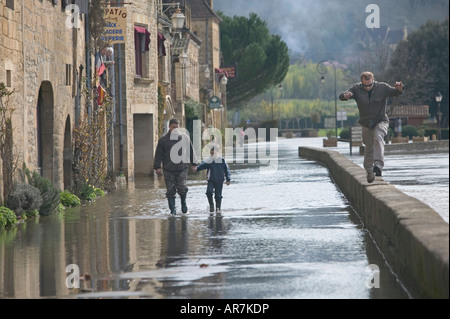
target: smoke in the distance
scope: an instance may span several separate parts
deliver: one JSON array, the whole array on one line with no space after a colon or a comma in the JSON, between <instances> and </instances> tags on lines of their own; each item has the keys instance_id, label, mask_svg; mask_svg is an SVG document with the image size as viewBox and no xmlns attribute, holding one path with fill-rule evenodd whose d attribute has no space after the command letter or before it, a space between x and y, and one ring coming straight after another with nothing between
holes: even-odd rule
<instances>
[{"instance_id":1,"label":"smoke in the distance","mask_svg":"<svg viewBox=\"0 0 450 319\"><path fill-rule=\"evenodd\" d=\"M213 4L216 11L220 11L229 16L248 16L252 11L267 22L269 30L274 34L279 34L287 44L292 55L305 55L311 57L315 57L319 51L327 55L336 55L336 51L349 50L348 46L357 30L363 30L366 26L366 18L371 14L366 12L366 7L370 4L377 4L380 9L380 15L381 25L388 25L391 29L407 27L410 33L422 24L431 19L440 21L448 17L449 1L445 0L399 0L395 1L385 0L298 0L214 0Z\"/></svg>"}]
</instances>

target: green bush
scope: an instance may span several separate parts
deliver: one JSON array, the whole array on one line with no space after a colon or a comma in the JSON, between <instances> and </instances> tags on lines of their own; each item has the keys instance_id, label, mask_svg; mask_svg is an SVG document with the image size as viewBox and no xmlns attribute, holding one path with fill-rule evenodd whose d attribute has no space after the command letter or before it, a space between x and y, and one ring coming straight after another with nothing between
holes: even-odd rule
<instances>
[{"instance_id":1,"label":"green bush","mask_svg":"<svg viewBox=\"0 0 450 319\"><path fill-rule=\"evenodd\" d=\"M449 140L449 129L442 129L441 131L441 135L443 140Z\"/></svg>"},{"instance_id":2,"label":"green bush","mask_svg":"<svg viewBox=\"0 0 450 319\"><path fill-rule=\"evenodd\" d=\"M391 128L388 129L388 133L387 135L389 139L395 136L395 133L393 129Z\"/></svg>"},{"instance_id":3,"label":"green bush","mask_svg":"<svg viewBox=\"0 0 450 319\"><path fill-rule=\"evenodd\" d=\"M105 192L101 189L99 188L95 188L94 191L97 197L101 197L105 196Z\"/></svg>"},{"instance_id":4,"label":"green bush","mask_svg":"<svg viewBox=\"0 0 450 319\"><path fill-rule=\"evenodd\" d=\"M97 197L100 197L105 196L105 192L101 189L94 186L93 185L85 184L82 189L80 193L79 198L82 200L90 201L94 201Z\"/></svg>"},{"instance_id":5,"label":"green bush","mask_svg":"<svg viewBox=\"0 0 450 319\"><path fill-rule=\"evenodd\" d=\"M413 136L419 136L419 135L418 131L416 127L411 125L406 125L408 126L404 126L402 130L402 136L405 137L409 137L409 139L412 139Z\"/></svg>"},{"instance_id":6,"label":"green bush","mask_svg":"<svg viewBox=\"0 0 450 319\"><path fill-rule=\"evenodd\" d=\"M1 206L0 209L0 215L1 215L5 218L6 222L6 227L14 225L18 224L17 223L17 218L13 211L7 207Z\"/></svg>"},{"instance_id":7,"label":"green bush","mask_svg":"<svg viewBox=\"0 0 450 319\"><path fill-rule=\"evenodd\" d=\"M34 210L30 211L27 211L26 214L27 217L35 217L39 216L39 214L38 210Z\"/></svg>"},{"instance_id":8,"label":"green bush","mask_svg":"<svg viewBox=\"0 0 450 319\"><path fill-rule=\"evenodd\" d=\"M334 137L335 137L335 130L333 129L329 129L326 133L327 138L330 139Z\"/></svg>"},{"instance_id":9,"label":"green bush","mask_svg":"<svg viewBox=\"0 0 450 319\"><path fill-rule=\"evenodd\" d=\"M350 137L351 133L351 132L349 127L347 127L343 129L340 133L340 138L343 139L347 139L349 140L351 136Z\"/></svg>"},{"instance_id":10,"label":"green bush","mask_svg":"<svg viewBox=\"0 0 450 319\"><path fill-rule=\"evenodd\" d=\"M65 208L63 204L61 202L57 207L55 212L58 213L58 214L63 212Z\"/></svg>"},{"instance_id":11,"label":"green bush","mask_svg":"<svg viewBox=\"0 0 450 319\"><path fill-rule=\"evenodd\" d=\"M40 215L48 216L56 212L58 206L61 202L60 197L60 192L49 180L45 178L35 171L31 172L28 168L24 167L24 170L28 180L29 184L35 187L40 191L43 201L43 203L39 210Z\"/></svg>"},{"instance_id":12,"label":"green bush","mask_svg":"<svg viewBox=\"0 0 450 319\"><path fill-rule=\"evenodd\" d=\"M95 192L95 187L91 185L87 184L85 184L82 189L80 193L80 199L88 201L94 201L97 196Z\"/></svg>"},{"instance_id":13,"label":"green bush","mask_svg":"<svg viewBox=\"0 0 450 319\"><path fill-rule=\"evenodd\" d=\"M6 226L7 222L5 217L1 212L0 215L0 229L4 228Z\"/></svg>"},{"instance_id":14,"label":"green bush","mask_svg":"<svg viewBox=\"0 0 450 319\"><path fill-rule=\"evenodd\" d=\"M193 100L187 100L185 103L185 115L187 119L201 119L203 115L203 105Z\"/></svg>"},{"instance_id":15,"label":"green bush","mask_svg":"<svg viewBox=\"0 0 450 319\"><path fill-rule=\"evenodd\" d=\"M60 196L61 202L65 207L76 207L81 205L81 201L79 197L75 195L68 191L63 191Z\"/></svg>"},{"instance_id":16,"label":"green bush","mask_svg":"<svg viewBox=\"0 0 450 319\"><path fill-rule=\"evenodd\" d=\"M19 184L14 187L14 189L8 197L6 202L6 206L13 211L14 211L17 216L22 216L22 214L30 211L38 210L41 206L43 204L43 200L40 191L36 187L26 184Z\"/></svg>"}]
</instances>

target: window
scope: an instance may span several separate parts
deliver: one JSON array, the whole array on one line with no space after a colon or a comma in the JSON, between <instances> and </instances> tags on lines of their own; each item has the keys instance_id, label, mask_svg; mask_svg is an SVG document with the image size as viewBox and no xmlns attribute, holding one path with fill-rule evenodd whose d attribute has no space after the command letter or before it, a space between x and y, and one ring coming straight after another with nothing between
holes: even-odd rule
<instances>
[{"instance_id":1,"label":"window","mask_svg":"<svg viewBox=\"0 0 450 319\"><path fill-rule=\"evenodd\" d=\"M70 64L66 64L66 79L65 84L66 86L70 86L71 85L72 77L72 65Z\"/></svg>"},{"instance_id":2,"label":"window","mask_svg":"<svg viewBox=\"0 0 450 319\"><path fill-rule=\"evenodd\" d=\"M12 81L11 70L6 70L6 87L12 87Z\"/></svg>"},{"instance_id":3,"label":"window","mask_svg":"<svg viewBox=\"0 0 450 319\"><path fill-rule=\"evenodd\" d=\"M69 0L62 0L61 3L61 7L62 11L65 11L66 8L69 3Z\"/></svg>"},{"instance_id":4,"label":"window","mask_svg":"<svg viewBox=\"0 0 450 319\"><path fill-rule=\"evenodd\" d=\"M14 10L14 0L6 0L6 7L7 7L12 10Z\"/></svg>"},{"instance_id":5,"label":"window","mask_svg":"<svg viewBox=\"0 0 450 319\"><path fill-rule=\"evenodd\" d=\"M135 56L136 72L136 76L144 78L148 77L149 59L149 51L150 37L150 33L145 27L135 26Z\"/></svg>"}]
</instances>

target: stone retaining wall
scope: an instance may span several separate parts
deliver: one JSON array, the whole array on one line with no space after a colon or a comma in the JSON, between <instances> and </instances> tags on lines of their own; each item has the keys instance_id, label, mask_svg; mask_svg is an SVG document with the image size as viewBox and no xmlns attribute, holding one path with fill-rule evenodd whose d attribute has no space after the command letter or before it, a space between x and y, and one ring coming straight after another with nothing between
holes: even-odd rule
<instances>
[{"instance_id":1,"label":"stone retaining wall","mask_svg":"<svg viewBox=\"0 0 450 319\"><path fill-rule=\"evenodd\" d=\"M372 184L367 183L365 171L359 166L346 158L338 152L306 147L299 147L299 156L319 162L327 167L332 178L363 221L365 227L371 234L393 270L397 275L414 298L449 298L449 225L441 218L437 212L422 202L403 193L393 186L379 178Z\"/></svg>"}]
</instances>

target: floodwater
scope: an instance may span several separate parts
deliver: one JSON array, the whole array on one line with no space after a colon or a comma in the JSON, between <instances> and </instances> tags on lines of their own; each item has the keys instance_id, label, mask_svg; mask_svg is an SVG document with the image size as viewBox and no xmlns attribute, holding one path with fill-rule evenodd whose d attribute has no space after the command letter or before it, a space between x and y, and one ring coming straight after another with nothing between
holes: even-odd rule
<instances>
[{"instance_id":1,"label":"floodwater","mask_svg":"<svg viewBox=\"0 0 450 319\"><path fill-rule=\"evenodd\" d=\"M362 228L360 219L329 177L327 169L316 163L298 157L298 146L312 146L318 140L298 139L280 139L278 143L278 162L275 170L259 163L230 164L233 184L224 188L223 211L221 215L210 215L207 209L205 174L190 173L188 201L191 213L187 216L169 217L163 179L140 178L132 185L118 189L93 203L74 209L67 209L63 214L31 220L12 229L0 232L0 298L106 298L199 299L276 299L347 298L351 299L408 298L409 294L391 271L368 233ZM71 272L65 270L67 266L80 271L80 288L71 287L76 281ZM379 267L379 286L369 269L369 264ZM249 147L264 147L266 143L258 143Z\"/></svg>"}]
</instances>

